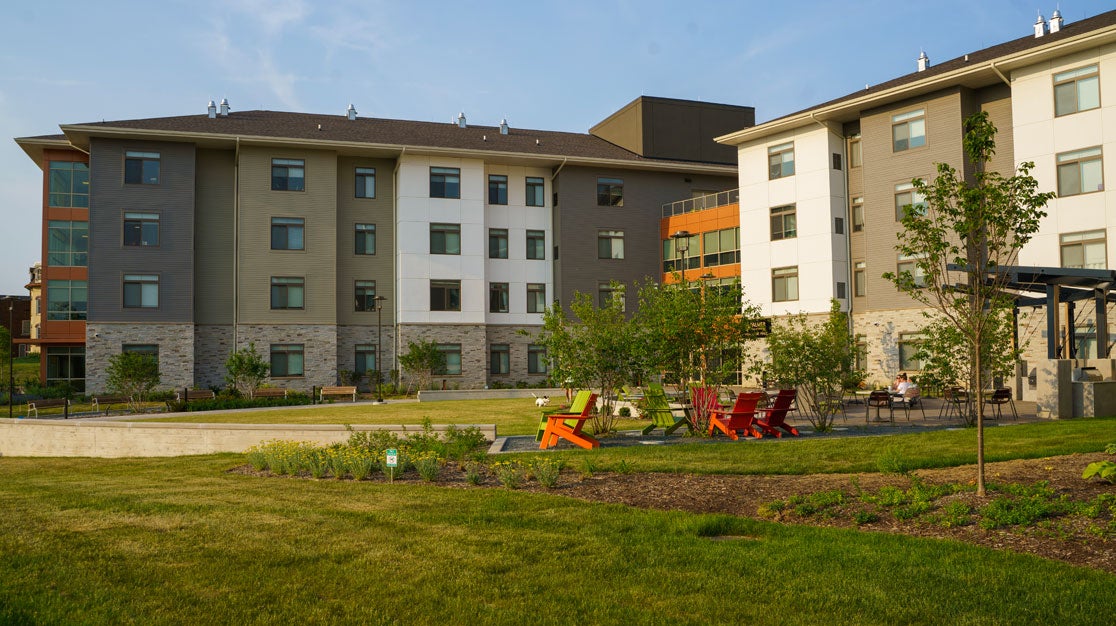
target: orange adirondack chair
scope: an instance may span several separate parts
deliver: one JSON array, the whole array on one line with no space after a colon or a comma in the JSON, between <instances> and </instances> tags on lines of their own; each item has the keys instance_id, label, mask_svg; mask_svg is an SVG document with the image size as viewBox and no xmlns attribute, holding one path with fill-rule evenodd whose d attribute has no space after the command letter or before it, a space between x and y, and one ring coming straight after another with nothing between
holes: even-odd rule
<instances>
[{"instance_id":1,"label":"orange adirondack chair","mask_svg":"<svg viewBox=\"0 0 1116 626\"><path fill-rule=\"evenodd\" d=\"M762 434L755 424L756 407L764 394L756 392L741 392L737 397L731 410L724 408L715 409L711 412L708 432L711 437L715 429L719 430L735 441L739 438L736 431L744 431L756 438L762 438Z\"/></svg>"},{"instance_id":2,"label":"orange adirondack chair","mask_svg":"<svg viewBox=\"0 0 1116 626\"><path fill-rule=\"evenodd\" d=\"M586 420L590 419L596 407L597 394L591 394L588 401L580 414L573 414L557 413L546 415L547 422L541 440L540 449L546 449L557 445L559 439L566 439L576 445L586 449L599 448L599 441L582 431Z\"/></svg>"},{"instance_id":3,"label":"orange adirondack chair","mask_svg":"<svg viewBox=\"0 0 1116 626\"><path fill-rule=\"evenodd\" d=\"M800 436L796 428L785 423L785 419L793 404L796 397L796 389L785 389L780 391L771 407L757 410L765 416L755 421L756 425L760 427L764 432L778 437L782 437L781 429L795 436Z\"/></svg>"}]
</instances>

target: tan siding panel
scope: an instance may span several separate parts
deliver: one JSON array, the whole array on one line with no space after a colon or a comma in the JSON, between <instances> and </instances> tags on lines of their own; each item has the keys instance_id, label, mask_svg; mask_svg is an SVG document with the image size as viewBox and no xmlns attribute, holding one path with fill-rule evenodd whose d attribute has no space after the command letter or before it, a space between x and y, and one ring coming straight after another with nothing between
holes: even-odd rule
<instances>
[{"instance_id":1,"label":"tan siding panel","mask_svg":"<svg viewBox=\"0 0 1116 626\"><path fill-rule=\"evenodd\" d=\"M234 178L234 152L230 150L197 150L197 171L195 227L196 237L195 273L200 298L195 298L195 316L198 324L231 324L233 320Z\"/></svg>"},{"instance_id":2,"label":"tan siding panel","mask_svg":"<svg viewBox=\"0 0 1116 626\"><path fill-rule=\"evenodd\" d=\"M339 325L377 325L377 314L373 312L356 312L354 305L355 280L376 280L376 294L385 297L382 319L384 326L392 324L395 298L393 277L394 233L392 211L394 160L341 157L338 164L337 203L338 210L337 229L337 315ZM376 224L376 255L356 255L354 250L355 226L358 222ZM376 169L376 198L355 198L355 171L357 167Z\"/></svg>"}]
</instances>

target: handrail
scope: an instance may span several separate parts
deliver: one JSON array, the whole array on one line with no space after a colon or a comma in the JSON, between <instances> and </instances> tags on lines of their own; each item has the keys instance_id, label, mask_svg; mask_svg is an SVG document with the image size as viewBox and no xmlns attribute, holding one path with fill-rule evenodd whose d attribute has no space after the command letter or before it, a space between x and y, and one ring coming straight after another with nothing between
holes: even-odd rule
<instances>
[{"instance_id":1,"label":"handrail","mask_svg":"<svg viewBox=\"0 0 1116 626\"><path fill-rule=\"evenodd\" d=\"M662 204L662 217L667 217L709 209L739 202L739 189L733 189L669 203Z\"/></svg>"}]
</instances>

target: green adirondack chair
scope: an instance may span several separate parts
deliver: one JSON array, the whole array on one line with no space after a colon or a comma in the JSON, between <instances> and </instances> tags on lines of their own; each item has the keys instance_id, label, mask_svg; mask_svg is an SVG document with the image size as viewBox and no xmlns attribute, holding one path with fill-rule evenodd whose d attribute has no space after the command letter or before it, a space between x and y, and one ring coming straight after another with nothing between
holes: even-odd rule
<instances>
[{"instance_id":1,"label":"green adirondack chair","mask_svg":"<svg viewBox=\"0 0 1116 626\"><path fill-rule=\"evenodd\" d=\"M684 416L677 416L669 405L665 392L660 384L650 384L643 396L647 407L641 410L642 416L649 417L652 423L642 430L642 434L647 435L657 428L664 428L664 436L670 434L684 425L692 431L692 426Z\"/></svg>"},{"instance_id":2,"label":"green adirondack chair","mask_svg":"<svg viewBox=\"0 0 1116 626\"><path fill-rule=\"evenodd\" d=\"M583 412L590 399L593 394L588 390L577 391L569 408L556 409L566 413L579 414ZM536 441L541 442L547 425L547 416L556 410L543 411L536 436ZM577 423L571 419L567 424L572 427Z\"/></svg>"}]
</instances>

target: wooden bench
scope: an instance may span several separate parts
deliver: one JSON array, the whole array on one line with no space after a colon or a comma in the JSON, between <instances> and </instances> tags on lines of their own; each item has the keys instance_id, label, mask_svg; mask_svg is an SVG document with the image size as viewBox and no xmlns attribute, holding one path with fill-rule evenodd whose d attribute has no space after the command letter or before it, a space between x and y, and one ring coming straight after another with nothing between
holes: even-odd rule
<instances>
[{"instance_id":1,"label":"wooden bench","mask_svg":"<svg viewBox=\"0 0 1116 626\"><path fill-rule=\"evenodd\" d=\"M356 401L357 390L356 386L323 386L320 390L319 400L323 402L326 396L346 396L351 397L352 401Z\"/></svg>"},{"instance_id":2,"label":"wooden bench","mask_svg":"<svg viewBox=\"0 0 1116 626\"><path fill-rule=\"evenodd\" d=\"M185 399L187 402L197 400L210 400L215 398L215 395L213 391L209 389L191 389L186 391ZM176 392L176 401L182 401L183 397L181 392Z\"/></svg>"},{"instance_id":3,"label":"wooden bench","mask_svg":"<svg viewBox=\"0 0 1116 626\"><path fill-rule=\"evenodd\" d=\"M108 414L112 404L127 404L131 402L131 398L123 396L93 396L91 403L93 412L99 412L104 404L104 411L106 415Z\"/></svg>"},{"instance_id":4,"label":"wooden bench","mask_svg":"<svg viewBox=\"0 0 1116 626\"><path fill-rule=\"evenodd\" d=\"M36 418L39 417L38 410L41 409L63 406L63 416L68 419L69 400L65 398L58 398L56 399L41 399L28 401L27 416L30 417L33 412Z\"/></svg>"},{"instance_id":5,"label":"wooden bench","mask_svg":"<svg viewBox=\"0 0 1116 626\"><path fill-rule=\"evenodd\" d=\"M284 388L258 388L253 393L253 398L261 398L284 397L288 396L288 390Z\"/></svg>"}]
</instances>

